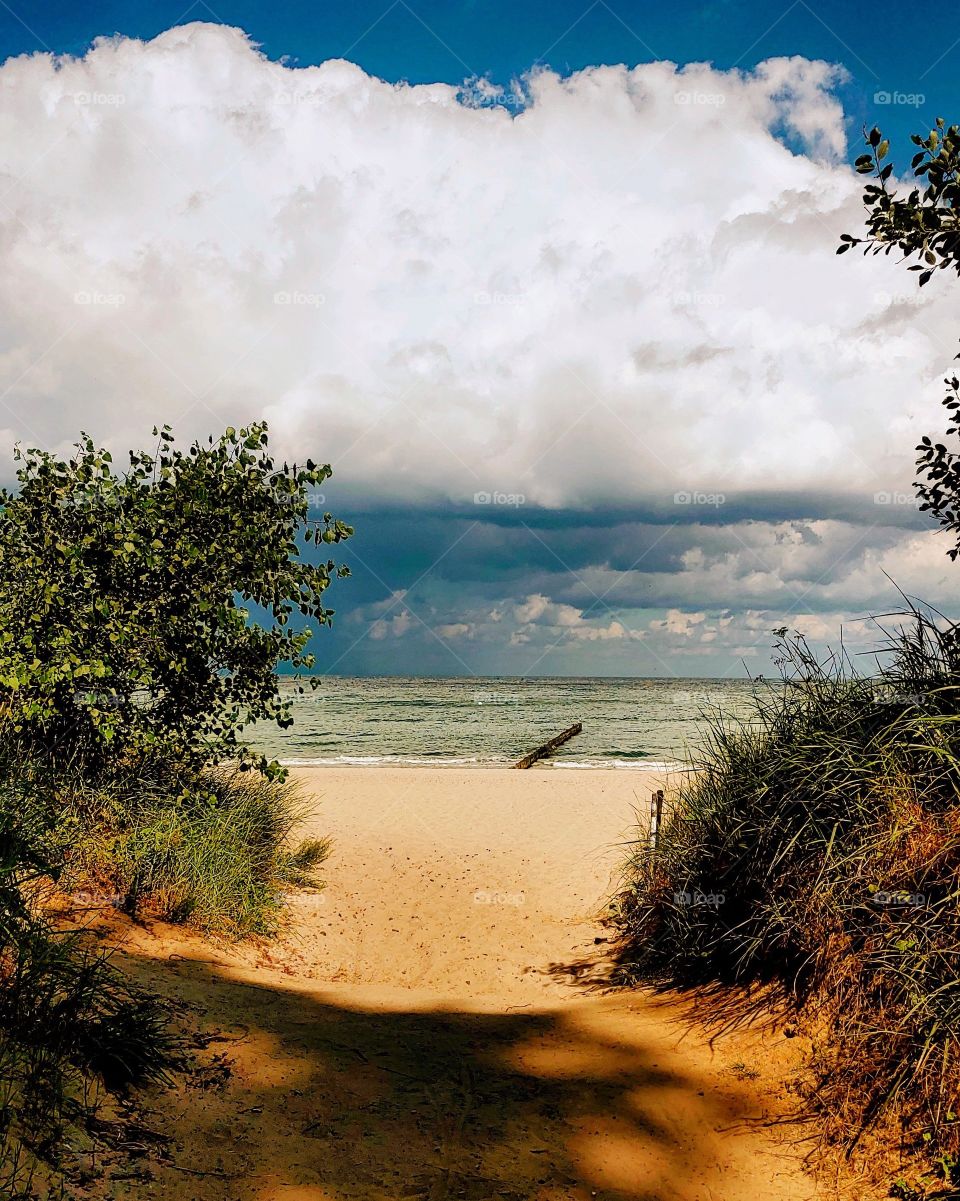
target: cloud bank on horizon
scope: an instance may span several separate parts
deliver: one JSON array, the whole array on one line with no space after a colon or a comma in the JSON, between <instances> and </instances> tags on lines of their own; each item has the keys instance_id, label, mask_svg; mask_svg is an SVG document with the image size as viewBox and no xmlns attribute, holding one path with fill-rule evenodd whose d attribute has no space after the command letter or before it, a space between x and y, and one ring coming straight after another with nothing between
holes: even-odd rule
<instances>
[{"instance_id":1,"label":"cloud bank on horizon","mask_svg":"<svg viewBox=\"0 0 960 1201\"><path fill-rule=\"evenodd\" d=\"M666 63L531 74L508 96L475 79L462 87L390 85L341 60L298 70L265 59L239 30L193 23L150 40L102 39L80 60L37 53L0 66L0 440L6 477L13 441L65 450L82 427L114 450L144 443L154 422L169 421L180 436L196 436L266 415L279 453L332 461L338 510L422 514L433 538L401 555L386 533L356 544L362 583L343 588L347 621L337 669L531 670L524 655L541 670L719 670L767 643L770 625L797 624L828 635L841 619L893 601L889 575L907 590L947 606L955 588L942 547L910 502L914 444L938 426L939 379L950 366L956 330L948 284L919 291L894 260L834 256L839 234L861 226L860 182L847 164L844 113L834 93L843 68L800 58L769 60L748 73Z\"/></svg>"}]
</instances>

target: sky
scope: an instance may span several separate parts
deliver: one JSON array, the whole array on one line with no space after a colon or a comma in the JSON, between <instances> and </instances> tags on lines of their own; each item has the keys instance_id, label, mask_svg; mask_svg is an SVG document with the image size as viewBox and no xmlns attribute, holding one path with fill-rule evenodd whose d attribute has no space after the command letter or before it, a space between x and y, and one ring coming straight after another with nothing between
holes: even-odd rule
<instances>
[{"instance_id":1,"label":"sky","mask_svg":"<svg viewBox=\"0 0 960 1201\"><path fill-rule=\"evenodd\" d=\"M909 165L909 132L953 118L960 14L939 19L935 38L902 36L903 7L886 3L697 5L383 3L0 5L0 478L9 481L15 441L65 452L82 428L115 452L146 444L158 421L188 440L266 416L279 455L330 461L336 473L317 502L358 529L342 553L354 573L329 593L338 620L314 640L320 670L349 674L733 676L770 671L771 629L784 625L864 651L879 637L869 615L889 613L905 592L950 611L958 569L912 498L914 448L921 435L942 430L938 403L958 338L956 282L942 274L921 293L896 259L835 256L839 235L862 227L861 180L851 169L865 125L882 125L899 170Z\"/></svg>"}]
</instances>

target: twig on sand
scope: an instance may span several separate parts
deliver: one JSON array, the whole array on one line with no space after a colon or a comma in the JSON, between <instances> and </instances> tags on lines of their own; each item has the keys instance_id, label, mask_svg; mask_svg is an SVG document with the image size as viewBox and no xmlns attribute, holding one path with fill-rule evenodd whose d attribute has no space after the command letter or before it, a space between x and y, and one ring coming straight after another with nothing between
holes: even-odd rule
<instances>
[{"instance_id":1,"label":"twig on sand","mask_svg":"<svg viewBox=\"0 0 960 1201\"><path fill-rule=\"evenodd\" d=\"M166 1166L183 1173L199 1177L217 1177L225 1179L236 1179L240 1173L228 1173L224 1171L215 1169L209 1170L202 1170L189 1168L172 1163L167 1163Z\"/></svg>"}]
</instances>

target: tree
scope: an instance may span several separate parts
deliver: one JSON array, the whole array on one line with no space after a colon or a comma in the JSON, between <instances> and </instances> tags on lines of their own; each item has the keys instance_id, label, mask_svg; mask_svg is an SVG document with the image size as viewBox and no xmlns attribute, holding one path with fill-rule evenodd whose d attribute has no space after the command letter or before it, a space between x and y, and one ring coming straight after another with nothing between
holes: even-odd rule
<instances>
[{"instance_id":1,"label":"tree","mask_svg":"<svg viewBox=\"0 0 960 1201\"><path fill-rule=\"evenodd\" d=\"M866 254L888 254L899 248L905 261L916 255L920 260L907 268L918 275L918 284L923 287L937 270L953 269L960 275L960 128L937 117L936 126L927 136L912 134L912 142L920 148L912 160L913 174L926 185L914 187L903 196L889 187L894 166L886 162L890 144L875 127L866 136L868 151L856 160L857 171L875 177L864 189L868 237L842 235L838 255L860 245ZM960 553L960 453L925 436L917 448L918 479L915 485L922 511L931 511L943 529L954 537L954 545L946 552L955 561ZM945 380L949 391L942 401L948 415L946 436L960 434L960 379L953 375Z\"/></svg>"},{"instance_id":2,"label":"tree","mask_svg":"<svg viewBox=\"0 0 960 1201\"><path fill-rule=\"evenodd\" d=\"M34 749L81 760L90 772L155 754L190 767L232 758L272 775L282 774L278 765L256 755L239 740L244 726L257 719L291 725L290 706L279 691L276 668L286 663L299 672L315 663L306 648L312 631L295 629L290 620L298 613L329 626L333 613L321 600L332 579L349 573L332 562L312 563L301 557L301 545L341 542L354 531L328 513L310 522L310 489L332 475L330 465L277 466L269 455L267 425L260 422L179 451L168 425L153 433L159 440L155 452L131 452L129 469L116 474L109 454L83 434L69 462L41 450L17 450L19 489L0 493L0 732Z\"/></svg>"}]
</instances>

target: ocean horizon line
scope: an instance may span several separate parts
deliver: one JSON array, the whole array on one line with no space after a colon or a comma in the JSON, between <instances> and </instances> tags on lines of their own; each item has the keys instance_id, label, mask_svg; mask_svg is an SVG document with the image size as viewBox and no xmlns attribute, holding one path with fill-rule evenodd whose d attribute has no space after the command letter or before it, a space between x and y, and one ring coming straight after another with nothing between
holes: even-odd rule
<instances>
[{"instance_id":1,"label":"ocean horizon line","mask_svg":"<svg viewBox=\"0 0 960 1201\"><path fill-rule=\"evenodd\" d=\"M593 682L602 681L632 683L648 681L654 683L704 682L717 684L748 685L759 682L776 682L779 677L749 676L731 677L727 676L645 675L512 675L508 674L471 676L391 673L376 673L362 674L314 671L295 673L287 671L275 673L282 680L309 679L313 678L358 681L383 681L473 683L492 681L521 683L538 681L571 682L586 681Z\"/></svg>"}]
</instances>

